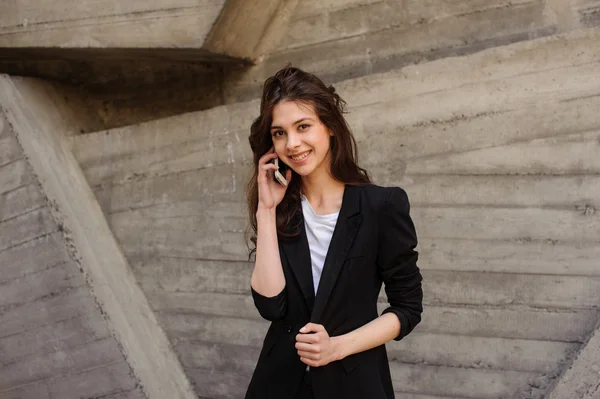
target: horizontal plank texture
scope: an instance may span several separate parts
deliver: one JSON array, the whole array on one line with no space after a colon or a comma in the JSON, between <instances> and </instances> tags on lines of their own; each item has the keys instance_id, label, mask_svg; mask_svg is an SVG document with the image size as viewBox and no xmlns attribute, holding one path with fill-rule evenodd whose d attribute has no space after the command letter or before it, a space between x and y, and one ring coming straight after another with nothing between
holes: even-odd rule
<instances>
[{"instance_id":1,"label":"horizontal plank texture","mask_svg":"<svg viewBox=\"0 0 600 399\"><path fill-rule=\"evenodd\" d=\"M260 92L260 86L264 79L287 63L318 73L333 82L392 70L404 66L450 56L470 54L485 48L500 46L569 31L580 28L599 26L600 20L597 16L600 4L597 0L552 1L534 0L520 0L516 1L496 0L443 1L437 0L378 0L322 1L318 6L314 1L300 2L286 35L282 37L279 48L266 56L264 61L248 71L235 75L226 91L230 102L253 98Z\"/></svg>"},{"instance_id":2,"label":"horizontal plank texture","mask_svg":"<svg viewBox=\"0 0 600 399\"><path fill-rule=\"evenodd\" d=\"M301 6L281 51L270 56L276 60L308 58L315 46L328 50L328 57L314 61L314 70L342 74L346 65L360 64L370 58L355 48L377 48L377 59L364 76L339 83L336 88L349 103L348 120L358 141L360 160L379 185L400 185L407 190L419 238L419 263L424 275L425 309L422 323L405 340L388 344L393 380L399 397L416 398L446 397L469 398L542 397L596 326L600 301L599 239L600 148L600 28L571 32L375 74L389 60L426 49L465 48L489 40L497 44L518 39L519 35L558 29L557 21L549 22L548 2L534 1L500 2L422 1L331 1ZM248 293L251 269L244 237L247 221L243 190L251 167L251 154L247 141L248 128L260 104L256 100L73 138L72 148L115 234L200 396L215 398L243 396L268 324L259 318ZM348 23L364 13L373 16L368 23L355 25ZM271 71L257 69L251 77L259 81ZM456 28L455 36L441 35L452 25ZM378 304L380 312L387 306L383 293ZM588 9L574 1L575 10ZM397 17L400 2L406 11ZM584 15L575 13L579 24Z\"/></svg>"},{"instance_id":3,"label":"horizontal plank texture","mask_svg":"<svg viewBox=\"0 0 600 399\"><path fill-rule=\"evenodd\" d=\"M101 310L95 303L78 265L68 254L67 243L60 225L53 218L45 196L24 155L13 131L0 111L0 397L27 399L100 397L121 392L132 398L142 398L141 393L117 342L109 331Z\"/></svg>"},{"instance_id":4,"label":"horizontal plank texture","mask_svg":"<svg viewBox=\"0 0 600 399\"><path fill-rule=\"evenodd\" d=\"M117 1L86 1L80 2L69 0L54 4L36 5L26 1L0 4L0 47L25 47L118 48L187 47L200 48L224 4L223 0L204 0L200 1L184 0L150 2L136 1L123 4Z\"/></svg>"}]
</instances>

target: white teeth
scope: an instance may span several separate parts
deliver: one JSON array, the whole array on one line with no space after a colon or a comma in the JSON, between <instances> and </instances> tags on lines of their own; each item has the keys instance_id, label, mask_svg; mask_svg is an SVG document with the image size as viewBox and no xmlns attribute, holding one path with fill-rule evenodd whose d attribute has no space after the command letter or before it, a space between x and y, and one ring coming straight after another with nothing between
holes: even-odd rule
<instances>
[{"instance_id":1,"label":"white teeth","mask_svg":"<svg viewBox=\"0 0 600 399\"><path fill-rule=\"evenodd\" d=\"M305 158L309 155L310 151L306 152L306 153L299 157L291 157L293 160L297 161L301 160Z\"/></svg>"}]
</instances>

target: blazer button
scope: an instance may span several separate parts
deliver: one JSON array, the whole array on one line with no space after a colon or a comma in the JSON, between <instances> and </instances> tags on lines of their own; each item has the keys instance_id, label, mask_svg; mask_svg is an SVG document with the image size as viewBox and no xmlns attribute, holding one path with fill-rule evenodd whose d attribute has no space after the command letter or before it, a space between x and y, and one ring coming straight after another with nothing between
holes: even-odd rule
<instances>
[{"instance_id":1,"label":"blazer button","mask_svg":"<svg viewBox=\"0 0 600 399\"><path fill-rule=\"evenodd\" d=\"M290 327L289 324L286 328L286 332L289 333L293 332L292 331L291 325Z\"/></svg>"}]
</instances>

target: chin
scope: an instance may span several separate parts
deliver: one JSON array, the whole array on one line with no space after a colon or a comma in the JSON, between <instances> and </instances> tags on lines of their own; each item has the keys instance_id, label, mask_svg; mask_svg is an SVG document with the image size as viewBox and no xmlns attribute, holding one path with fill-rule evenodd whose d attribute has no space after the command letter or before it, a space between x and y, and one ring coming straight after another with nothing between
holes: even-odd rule
<instances>
[{"instance_id":1,"label":"chin","mask_svg":"<svg viewBox=\"0 0 600 399\"><path fill-rule=\"evenodd\" d=\"M300 170L301 171L296 171L295 169L295 173L302 177L308 176L310 173L311 172L307 172Z\"/></svg>"},{"instance_id":2,"label":"chin","mask_svg":"<svg viewBox=\"0 0 600 399\"><path fill-rule=\"evenodd\" d=\"M314 170L314 168L300 167L301 168L293 169L295 173L303 177L310 175Z\"/></svg>"}]
</instances>

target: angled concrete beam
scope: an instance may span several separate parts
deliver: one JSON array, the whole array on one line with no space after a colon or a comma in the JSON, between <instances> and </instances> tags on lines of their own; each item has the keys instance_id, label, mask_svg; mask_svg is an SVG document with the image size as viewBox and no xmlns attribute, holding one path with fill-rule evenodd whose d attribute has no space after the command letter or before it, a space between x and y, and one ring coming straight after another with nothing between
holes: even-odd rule
<instances>
[{"instance_id":1,"label":"angled concrete beam","mask_svg":"<svg viewBox=\"0 0 600 399\"><path fill-rule=\"evenodd\" d=\"M257 63L262 56L273 48L286 30L288 26L288 22L299 0L228 0L222 10L214 26L208 35L203 47L206 50L216 53L247 59Z\"/></svg>"},{"instance_id":2,"label":"angled concrete beam","mask_svg":"<svg viewBox=\"0 0 600 399\"><path fill-rule=\"evenodd\" d=\"M600 399L600 321L596 327L587 343L583 346L576 358L571 365L563 374L558 381L553 391L548 395L547 399Z\"/></svg>"},{"instance_id":3,"label":"angled concrete beam","mask_svg":"<svg viewBox=\"0 0 600 399\"><path fill-rule=\"evenodd\" d=\"M164 333L154 315L105 219L104 215L77 162L65 142L62 132L65 122L58 114L52 101L44 96L43 83L35 80L21 79L0 75L0 103L50 203L54 218L61 224L73 258L78 262L83 271L93 295L105 314L107 322L115 337L120 342L124 354L134 374L141 383L148 398L153 399L175 398L180 399L192 399L197 397Z\"/></svg>"},{"instance_id":4,"label":"angled concrete beam","mask_svg":"<svg viewBox=\"0 0 600 399\"><path fill-rule=\"evenodd\" d=\"M171 92L176 91L185 101L187 109L174 110L154 117L163 117L210 107L220 103L220 83L223 69L244 67L248 61L208 51L202 46L227 0L156 0L151 2L140 0L127 1L113 0L94 1L66 0L58 2L39 2L32 8L28 1L16 0L11 2L0 1L0 74L43 78L73 85L86 92L86 103L111 104L118 95L119 111L104 114L124 114L123 110L128 108L144 114L144 109L165 109L159 102L170 103ZM126 115L124 123L112 124L109 120L107 126L134 124L153 118L141 115L133 117ZM153 96L134 94L152 92ZM199 96L198 91L210 93Z\"/></svg>"}]
</instances>

